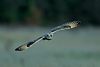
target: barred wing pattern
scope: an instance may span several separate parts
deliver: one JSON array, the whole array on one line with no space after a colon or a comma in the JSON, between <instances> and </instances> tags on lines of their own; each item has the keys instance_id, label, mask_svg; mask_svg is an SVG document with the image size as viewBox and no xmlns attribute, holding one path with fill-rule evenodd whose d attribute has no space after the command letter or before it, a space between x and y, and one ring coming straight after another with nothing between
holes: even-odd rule
<instances>
[{"instance_id":1,"label":"barred wing pattern","mask_svg":"<svg viewBox=\"0 0 100 67\"><path fill-rule=\"evenodd\" d=\"M53 36L53 34L57 32L62 30L74 28L78 26L79 22L80 21L74 21L72 22L66 23L62 25L58 26L54 28L48 33L40 37L33 41L27 43L16 48L15 51L22 51L27 49L32 46L36 43L42 40L51 40Z\"/></svg>"},{"instance_id":2,"label":"barred wing pattern","mask_svg":"<svg viewBox=\"0 0 100 67\"><path fill-rule=\"evenodd\" d=\"M17 51L22 51L27 49L32 46L34 46L32 45L42 40L43 39L43 35L42 37L40 37L33 41L31 41L18 47L14 50Z\"/></svg>"},{"instance_id":3,"label":"barred wing pattern","mask_svg":"<svg viewBox=\"0 0 100 67\"><path fill-rule=\"evenodd\" d=\"M69 29L77 27L80 22L78 21L72 21L74 22L69 22L62 25L56 27L51 30L50 32L53 33L57 32L61 30Z\"/></svg>"}]
</instances>

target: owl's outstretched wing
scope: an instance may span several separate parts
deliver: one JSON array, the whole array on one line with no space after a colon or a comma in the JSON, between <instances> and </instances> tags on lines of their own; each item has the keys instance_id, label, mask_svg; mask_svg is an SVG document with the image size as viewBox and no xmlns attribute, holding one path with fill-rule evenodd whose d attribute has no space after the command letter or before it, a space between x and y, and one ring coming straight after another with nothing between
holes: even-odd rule
<instances>
[{"instance_id":1,"label":"owl's outstretched wing","mask_svg":"<svg viewBox=\"0 0 100 67\"><path fill-rule=\"evenodd\" d=\"M32 46L36 43L42 40L43 38L43 36L40 37L35 40L22 45L16 48L15 51L22 51L27 49Z\"/></svg>"},{"instance_id":2,"label":"owl's outstretched wing","mask_svg":"<svg viewBox=\"0 0 100 67\"><path fill-rule=\"evenodd\" d=\"M69 29L77 27L79 23L79 21L71 21L73 22L69 22L62 25L56 27L51 30L50 32L53 33L57 32L61 30Z\"/></svg>"}]
</instances>

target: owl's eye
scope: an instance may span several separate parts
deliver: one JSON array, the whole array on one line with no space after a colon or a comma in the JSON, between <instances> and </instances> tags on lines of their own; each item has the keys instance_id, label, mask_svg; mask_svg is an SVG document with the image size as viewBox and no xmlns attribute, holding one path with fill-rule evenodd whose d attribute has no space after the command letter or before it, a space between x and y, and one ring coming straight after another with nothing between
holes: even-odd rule
<instances>
[{"instance_id":1,"label":"owl's eye","mask_svg":"<svg viewBox=\"0 0 100 67\"><path fill-rule=\"evenodd\" d=\"M51 37L53 36L51 35L50 35Z\"/></svg>"}]
</instances>

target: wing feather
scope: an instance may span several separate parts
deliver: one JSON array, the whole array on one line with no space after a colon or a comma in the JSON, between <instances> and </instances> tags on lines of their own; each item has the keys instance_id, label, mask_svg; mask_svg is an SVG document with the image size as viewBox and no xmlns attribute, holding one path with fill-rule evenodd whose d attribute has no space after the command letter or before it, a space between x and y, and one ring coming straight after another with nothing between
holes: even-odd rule
<instances>
[{"instance_id":1,"label":"wing feather","mask_svg":"<svg viewBox=\"0 0 100 67\"><path fill-rule=\"evenodd\" d=\"M56 27L51 30L50 32L53 33L57 32L61 30L69 29L77 27L79 23L79 21L72 21L74 22L69 22Z\"/></svg>"},{"instance_id":2,"label":"wing feather","mask_svg":"<svg viewBox=\"0 0 100 67\"><path fill-rule=\"evenodd\" d=\"M22 51L27 49L35 44L43 39L43 36L40 37L33 41L31 41L18 47L14 50L16 51Z\"/></svg>"}]
</instances>

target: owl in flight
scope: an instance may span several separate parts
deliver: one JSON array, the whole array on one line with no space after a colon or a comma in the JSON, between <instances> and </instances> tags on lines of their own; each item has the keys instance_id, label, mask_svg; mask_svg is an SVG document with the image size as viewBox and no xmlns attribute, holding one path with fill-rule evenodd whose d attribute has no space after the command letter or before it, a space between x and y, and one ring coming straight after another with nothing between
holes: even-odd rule
<instances>
[{"instance_id":1,"label":"owl in flight","mask_svg":"<svg viewBox=\"0 0 100 67\"><path fill-rule=\"evenodd\" d=\"M71 29L77 27L79 25L79 21L71 21L73 22L69 22L56 27L52 29L47 33L40 37L39 37L33 41L27 42L27 43L20 46L15 49L15 51L21 51L25 50L29 48L38 42L42 40L51 40L53 36L53 34L59 31L64 30Z\"/></svg>"}]
</instances>

